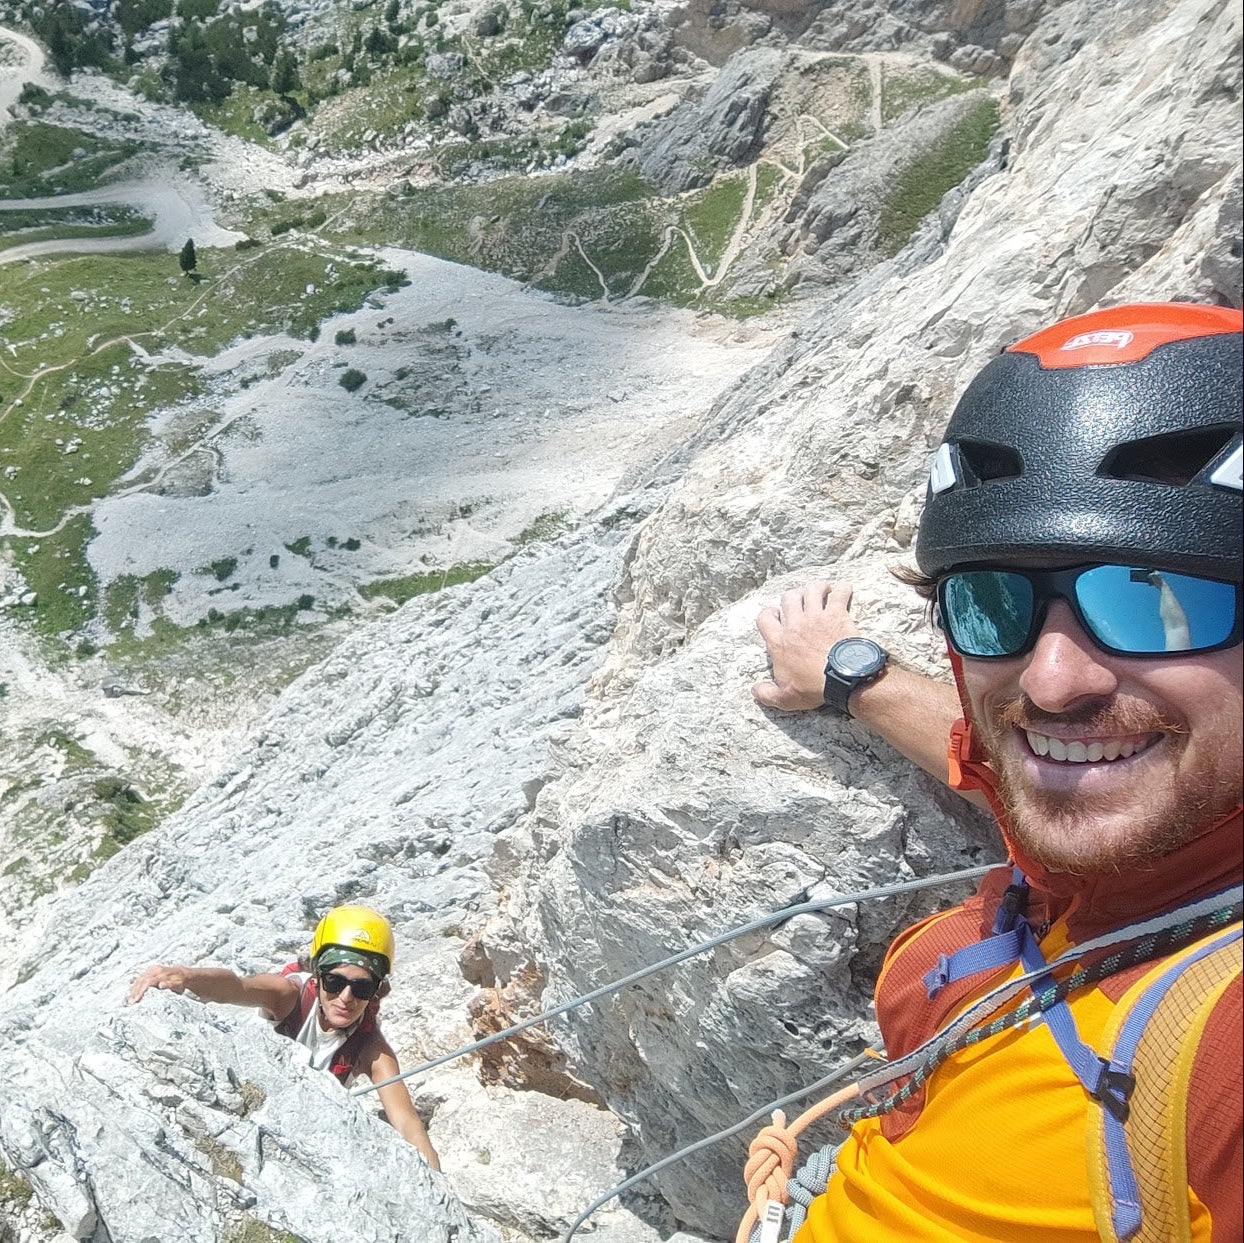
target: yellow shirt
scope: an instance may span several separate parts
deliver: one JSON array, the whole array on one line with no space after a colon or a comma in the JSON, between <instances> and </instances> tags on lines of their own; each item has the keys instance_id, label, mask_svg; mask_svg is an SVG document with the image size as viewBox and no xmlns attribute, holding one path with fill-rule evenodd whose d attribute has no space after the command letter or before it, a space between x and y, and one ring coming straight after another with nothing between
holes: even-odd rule
<instances>
[{"instance_id":1,"label":"yellow shirt","mask_svg":"<svg viewBox=\"0 0 1244 1243\"><path fill-rule=\"evenodd\" d=\"M928 1080L923 1110L915 1125L894 1142L887 1141L874 1118L857 1124L837 1157L837 1170L824 1194L814 1201L794 1243L1089 1243L1098 1239L1090 1199L1086 1157L1086 1110L1098 1108L1070 1069L1045 1023L1038 1017L1025 1026L1005 1031L953 1055ZM1081 1039L1097 1048L1114 1004L1095 985L1074 994L1068 999ZM1042 950L1049 961L1068 948L1064 927L1056 924L1043 940ZM1209 1215L1192 1196L1193 1243L1210 1240Z\"/></svg>"}]
</instances>

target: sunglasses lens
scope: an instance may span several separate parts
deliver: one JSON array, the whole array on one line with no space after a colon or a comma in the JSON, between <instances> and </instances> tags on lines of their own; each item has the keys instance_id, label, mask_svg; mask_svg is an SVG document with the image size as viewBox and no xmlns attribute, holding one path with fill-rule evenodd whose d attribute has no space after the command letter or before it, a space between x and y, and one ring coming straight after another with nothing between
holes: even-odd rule
<instances>
[{"instance_id":1,"label":"sunglasses lens","mask_svg":"<svg viewBox=\"0 0 1244 1243\"><path fill-rule=\"evenodd\" d=\"M937 594L941 621L955 649L963 655L971 657L996 657L1016 654L1023 649L1032 625L1034 598L1033 585L1022 575L1002 570L982 570L953 574L942 580Z\"/></svg>"},{"instance_id":2,"label":"sunglasses lens","mask_svg":"<svg viewBox=\"0 0 1244 1243\"><path fill-rule=\"evenodd\" d=\"M342 974L332 971L323 973L320 977L320 984L324 992L330 996L337 996L349 986L352 996L357 1000L368 1000L374 996L380 985L373 977L365 977L361 979L353 979Z\"/></svg>"},{"instance_id":3,"label":"sunglasses lens","mask_svg":"<svg viewBox=\"0 0 1244 1243\"><path fill-rule=\"evenodd\" d=\"M1205 650L1226 643L1234 630L1238 608L1238 588L1232 584L1165 571L1106 564L1081 572L1075 583L1076 602L1087 626L1100 643L1118 652L1136 655Z\"/></svg>"}]
</instances>

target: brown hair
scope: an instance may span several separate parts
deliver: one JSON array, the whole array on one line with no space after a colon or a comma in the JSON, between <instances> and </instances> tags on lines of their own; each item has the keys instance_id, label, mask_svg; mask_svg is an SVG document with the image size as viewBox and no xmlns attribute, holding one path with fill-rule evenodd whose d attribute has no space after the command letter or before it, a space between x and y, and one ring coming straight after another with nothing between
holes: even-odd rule
<instances>
[{"instance_id":1,"label":"brown hair","mask_svg":"<svg viewBox=\"0 0 1244 1243\"><path fill-rule=\"evenodd\" d=\"M923 573L916 566L898 565L890 568L890 572L897 580L914 589L918 596L925 601L925 619L935 628L940 629L938 620L936 600L937 578Z\"/></svg>"}]
</instances>

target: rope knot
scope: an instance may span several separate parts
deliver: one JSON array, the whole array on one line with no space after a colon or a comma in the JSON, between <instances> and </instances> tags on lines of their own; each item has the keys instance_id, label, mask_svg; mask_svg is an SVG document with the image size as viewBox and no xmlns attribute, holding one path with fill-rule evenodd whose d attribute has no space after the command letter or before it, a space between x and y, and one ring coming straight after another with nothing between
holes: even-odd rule
<instances>
[{"instance_id":1,"label":"rope knot","mask_svg":"<svg viewBox=\"0 0 1244 1243\"><path fill-rule=\"evenodd\" d=\"M798 1152L797 1137L787 1129L784 1112L776 1109L772 1116L772 1124L762 1128L750 1145L744 1169L744 1179L747 1186L749 1201L761 1208L769 1200L785 1203L786 1185L790 1178ZM763 1190L764 1198L758 1201Z\"/></svg>"},{"instance_id":2,"label":"rope knot","mask_svg":"<svg viewBox=\"0 0 1244 1243\"><path fill-rule=\"evenodd\" d=\"M798 1153L798 1135L813 1122L838 1109L858 1095L858 1085L851 1084L812 1106L787 1126L784 1112L776 1109L772 1116L772 1124L763 1128L751 1143L744 1169L744 1178L748 1189L749 1207L738 1228L735 1243L748 1243L753 1226L760 1223L770 1202L784 1206L788 1203L788 1187Z\"/></svg>"}]
</instances>

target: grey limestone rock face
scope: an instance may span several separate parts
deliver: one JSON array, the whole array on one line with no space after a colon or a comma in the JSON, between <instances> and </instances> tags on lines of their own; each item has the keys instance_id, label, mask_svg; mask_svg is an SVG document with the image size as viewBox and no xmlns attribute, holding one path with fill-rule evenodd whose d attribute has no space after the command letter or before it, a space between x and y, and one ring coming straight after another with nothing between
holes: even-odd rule
<instances>
[{"instance_id":1,"label":"grey limestone rock face","mask_svg":"<svg viewBox=\"0 0 1244 1243\"><path fill-rule=\"evenodd\" d=\"M870 523L883 522L923 480L928 459L959 390L993 353L1045 322L1129 297L1221 299L1201 265L1204 251L1233 234L1219 218L1238 177L1240 123L1233 104L1240 69L1230 53L1239 23L1228 7L1180 5L1152 24L1113 30L1089 8L1068 3L1041 26L1014 71L1023 97L1003 99L1003 116L1010 143L1004 171L983 181L962 208L941 257L912 271L884 265L839 299L818 305L789 342L715 406L668 500L642 530L629 557L623 592L634 601L634 643L650 653L678 643L734 592L756 588L777 573L841 558ZM1065 43L1079 43L1082 52L1060 61L1048 54ZM1146 86L1138 93L1129 65L1146 64Z\"/></svg>"},{"instance_id":2,"label":"grey limestone rock face","mask_svg":"<svg viewBox=\"0 0 1244 1243\"><path fill-rule=\"evenodd\" d=\"M160 995L133 1009L118 1010L90 1032L81 1026L46 1034L36 1059L6 1070L6 1099L0 1135L5 1151L73 1239L217 1242L259 1222L302 1239L392 1243L417 1236L431 1243L494 1243L499 1237L489 1226L474 1224L443 1178L428 1169L409 1146L391 1143L386 1125L353 1103L332 1079L289 1057L291 1046L255 1017L242 1023L214 1007L206 1016L188 999ZM36 1100L49 1077L60 1083L55 1100Z\"/></svg>"},{"instance_id":3,"label":"grey limestone rock face","mask_svg":"<svg viewBox=\"0 0 1244 1243\"><path fill-rule=\"evenodd\" d=\"M759 608L785 584L779 581L712 615L683 646L638 669L615 650L573 745L566 774L540 791L534 814L503 835L507 857L517 860L514 877L503 876L520 929L548 981L545 1003L583 992L808 895L840 894L998 858L999 844L987 824L852 723L819 715L777 719L757 709L747 687L765 671L754 623ZM636 1133L644 1164L730 1125L877 1041L870 1017L871 981L880 948L924 906L909 899L793 918L652 977L559 1023L556 1034L578 1068ZM747 1136L717 1146L657 1176L658 1184L687 1228L726 1238L745 1204L740 1187ZM935 642L876 559L855 564L868 629L909 661L935 668Z\"/></svg>"},{"instance_id":4,"label":"grey limestone rock face","mask_svg":"<svg viewBox=\"0 0 1244 1243\"><path fill-rule=\"evenodd\" d=\"M767 102L782 65L782 55L773 49L757 48L739 52L717 74L701 100L686 103L660 119L639 128L635 136L636 147L625 152L620 162L632 164L648 182L665 194L677 194L707 184L718 170L744 161L757 150L763 137Z\"/></svg>"},{"instance_id":5,"label":"grey limestone rock face","mask_svg":"<svg viewBox=\"0 0 1244 1243\"><path fill-rule=\"evenodd\" d=\"M675 13L675 29L681 42L712 63L721 64L736 51L757 42L799 41L803 46L820 50L868 53L921 48L944 60L956 60L965 71L991 75L1005 69L1045 11L1055 6L1044 0L956 0L950 3L930 3L925 0L889 0L884 4L858 0L828 0L813 5L797 0L689 0Z\"/></svg>"},{"instance_id":6,"label":"grey limestone rock face","mask_svg":"<svg viewBox=\"0 0 1244 1243\"><path fill-rule=\"evenodd\" d=\"M956 130L990 99L985 91L970 91L933 104L840 156L819 161L808 171L773 241L777 249L786 255L815 256L815 264L805 263L788 275L788 284L800 279L814 279L827 284L841 284L872 263L886 258L879 235L882 213L892 191L922 154L951 139Z\"/></svg>"},{"instance_id":7,"label":"grey limestone rock face","mask_svg":"<svg viewBox=\"0 0 1244 1243\"><path fill-rule=\"evenodd\" d=\"M1217 300L1226 305L1239 307L1244 299L1244 239L1241 234L1241 220L1244 215L1244 184L1238 176L1222 199L1213 240L1208 246L1201 264L1201 273L1210 283Z\"/></svg>"},{"instance_id":8,"label":"grey limestone rock face","mask_svg":"<svg viewBox=\"0 0 1244 1243\"><path fill-rule=\"evenodd\" d=\"M496 835L523 814L549 770L550 750L571 731L613 617L607 589L616 571L625 518L520 556L488 579L424 600L362 631L289 690L230 769L163 826L35 914L25 930L29 951L0 1016L0 1080L5 1084L0 1152L74 1238L99 1243L223 1240L248 1220L314 1243L490 1240L498 1237L463 1200L490 1203L467 1178L460 1195L374 1117L374 1097L352 1098L328 1077L300 1066L298 1049L253 1014L156 993L127 1009L128 984L149 961L207 963L248 971L277 969L303 951L318 914L338 901L369 902L391 915L400 951L381 1023L406 1067L471 1039L467 1002L474 991L459 974L456 954L496 901L484 867ZM612 1185L617 1126L609 1120L559 1197L549 1195L543 1170L508 1184L509 1217L533 1230L569 1221L579 1197ZM426 1099L435 1144L439 1106L463 1128L480 1096L468 1075L463 1086L438 1078ZM471 1125L506 1143L486 1101ZM337 1211L325 1213L323 1189L331 1185Z\"/></svg>"}]
</instances>

